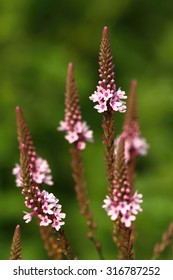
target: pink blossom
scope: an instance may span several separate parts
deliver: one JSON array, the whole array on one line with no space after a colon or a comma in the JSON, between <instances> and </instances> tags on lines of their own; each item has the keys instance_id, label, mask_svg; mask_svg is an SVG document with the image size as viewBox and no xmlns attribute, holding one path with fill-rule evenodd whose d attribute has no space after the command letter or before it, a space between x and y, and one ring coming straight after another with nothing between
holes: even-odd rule
<instances>
[{"instance_id":1,"label":"pink blossom","mask_svg":"<svg viewBox=\"0 0 173 280\"><path fill-rule=\"evenodd\" d=\"M66 135L65 134L65 138L70 144L76 142L78 140L78 136L76 132L74 131L68 131Z\"/></svg>"},{"instance_id":2,"label":"pink blossom","mask_svg":"<svg viewBox=\"0 0 173 280\"><path fill-rule=\"evenodd\" d=\"M88 124L87 126L86 122L82 122L78 120L73 123L74 124L70 126L67 124L66 126L63 121L63 127L65 127L64 131L66 132L65 138L70 144L75 143L77 148L80 150L81 150L85 149L86 145L86 142L93 142L93 131L89 129ZM60 126L61 128L62 126L62 125ZM58 130L60 130L59 127Z\"/></svg>"},{"instance_id":3,"label":"pink blossom","mask_svg":"<svg viewBox=\"0 0 173 280\"><path fill-rule=\"evenodd\" d=\"M52 204L48 204L46 201L42 206L43 212L49 214L53 214L53 210L51 209L56 205Z\"/></svg>"},{"instance_id":4,"label":"pink blossom","mask_svg":"<svg viewBox=\"0 0 173 280\"><path fill-rule=\"evenodd\" d=\"M52 177L50 168L49 167L48 162L40 157L34 157L33 160L31 167L32 171L32 175L31 173L33 179L36 183L40 184L44 183L48 185L53 185ZM21 174L21 170L20 165L16 164L12 171L13 175L17 176L16 177L16 183L17 187L22 187Z\"/></svg>"},{"instance_id":5,"label":"pink blossom","mask_svg":"<svg viewBox=\"0 0 173 280\"><path fill-rule=\"evenodd\" d=\"M51 219L49 219L47 215L45 216L40 216L42 215L39 216L41 220L40 225L41 226L46 226L50 224L52 222Z\"/></svg>"},{"instance_id":6,"label":"pink blossom","mask_svg":"<svg viewBox=\"0 0 173 280\"><path fill-rule=\"evenodd\" d=\"M103 202L104 202L103 206L101 207L103 208L108 212L111 208L112 201L108 195L107 195Z\"/></svg>"},{"instance_id":7,"label":"pink blossom","mask_svg":"<svg viewBox=\"0 0 173 280\"><path fill-rule=\"evenodd\" d=\"M20 172L20 165L19 164L15 164L15 166L12 171L12 174L16 176L16 181L15 179L16 183L17 188L18 187L22 186L22 180Z\"/></svg>"},{"instance_id":8,"label":"pink blossom","mask_svg":"<svg viewBox=\"0 0 173 280\"><path fill-rule=\"evenodd\" d=\"M121 214L124 215L125 215L128 210L129 212L129 208L130 208L127 202L125 201L121 201L123 202L119 202L118 208Z\"/></svg>"},{"instance_id":9,"label":"pink blossom","mask_svg":"<svg viewBox=\"0 0 173 280\"><path fill-rule=\"evenodd\" d=\"M59 131L67 131L69 128L66 122L64 121L60 121L60 126L58 128Z\"/></svg>"},{"instance_id":10,"label":"pink blossom","mask_svg":"<svg viewBox=\"0 0 173 280\"><path fill-rule=\"evenodd\" d=\"M127 226L127 228L131 226L131 222L135 220L136 218L137 217L133 215L129 212L126 212L126 214L122 216L121 220L122 224L123 222L126 228Z\"/></svg>"},{"instance_id":11,"label":"pink blossom","mask_svg":"<svg viewBox=\"0 0 173 280\"><path fill-rule=\"evenodd\" d=\"M108 196L104 199L104 203L102 207L103 208L104 208L111 220L114 221L119 217L120 217L121 221L126 227L130 227L131 226L131 222L135 220L138 213L142 211L142 207L141 209L140 204L142 201L142 194L137 194L137 191L133 196L129 197L127 194L127 198L126 200L122 200L120 195L117 194L119 193L115 193L114 196L113 200Z\"/></svg>"},{"instance_id":12,"label":"pink blossom","mask_svg":"<svg viewBox=\"0 0 173 280\"><path fill-rule=\"evenodd\" d=\"M117 91L116 91L109 89L112 87L108 85L107 84L107 89L105 89L100 85L98 86L97 87L97 91L96 91L88 98L94 102L98 102L98 104L93 107L100 113L104 112L108 110L109 106L115 111L118 111L123 113L126 111L126 107L125 102L120 99L126 99L127 97L124 91L121 91L120 87ZM102 83L103 82L99 83L102 84Z\"/></svg>"},{"instance_id":13,"label":"pink blossom","mask_svg":"<svg viewBox=\"0 0 173 280\"><path fill-rule=\"evenodd\" d=\"M26 223L29 223L32 219L32 215L33 217L32 213L28 213L24 211L23 211L25 214L23 218L24 219Z\"/></svg>"},{"instance_id":14,"label":"pink blossom","mask_svg":"<svg viewBox=\"0 0 173 280\"><path fill-rule=\"evenodd\" d=\"M54 219L52 226L53 227L58 231L63 224L64 226L64 222L61 221L57 219Z\"/></svg>"},{"instance_id":15,"label":"pink blossom","mask_svg":"<svg viewBox=\"0 0 173 280\"><path fill-rule=\"evenodd\" d=\"M110 207L109 211L107 213L109 217L110 215L111 220L114 221L118 218L119 214L119 209L116 207L112 207L114 206Z\"/></svg>"},{"instance_id":16,"label":"pink blossom","mask_svg":"<svg viewBox=\"0 0 173 280\"><path fill-rule=\"evenodd\" d=\"M84 150L86 146L86 143L82 141L78 141L80 142L77 142L77 146L78 150Z\"/></svg>"},{"instance_id":17,"label":"pink blossom","mask_svg":"<svg viewBox=\"0 0 173 280\"><path fill-rule=\"evenodd\" d=\"M129 136L124 133L122 135L118 136L115 140L115 154L117 153L117 149L119 141L120 141L121 137L124 137L125 141L125 152L124 150L126 162L128 162L131 158L131 151L134 151L134 153L136 156L141 155L143 156L147 154L148 148L149 147L145 139L139 136L135 135L129 135Z\"/></svg>"},{"instance_id":18,"label":"pink blossom","mask_svg":"<svg viewBox=\"0 0 173 280\"><path fill-rule=\"evenodd\" d=\"M100 113L107 111L107 102L104 100L102 100L98 103L100 104L95 105L94 108Z\"/></svg>"},{"instance_id":19,"label":"pink blossom","mask_svg":"<svg viewBox=\"0 0 173 280\"><path fill-rule=\"evenodd\" d=\"M95 93L93 94L88 98L94 102L99 102L99 104L102 100L106 101L110 99L113 95L113 94L110 89L105 89L101 86L97 86L97 91L93 92Z\"/></svg>"},{"instance_id":20,"label":"pink blossom","mask_svg":"<svg viewBox=\"0 0 173 280\"><path fill-rule=\"evenodd\" d=\"M44 201L55 205L57 204L59 200L55 197L53 193L48 193L48 192L44 190L43 189L42 194Z\"/></svg>"},{"instance_id":21,"label":"pink blossom","mask_svg":"<svg viewBox=\"0 0 173 280\"><path fill-rule=\"evenodd\" d=\"M42 226L46 226L50 224L58 231L62 224L63 226L64 224L63 218L64 219L66 215L64 215L66 214L61 212L62 208L62 207L58 202L59 200L51 193L49 193L43 189L42 193L38 187L32 187L30 191L33 194L31 199L28 195L25 198L25 204L28 208L33 210L33 212L29 213L25 212L23 212L27 214L23 217L27 223L31 221L33 215L37 216L41 221L40 224Z\"/></svg>"}]
</instances>

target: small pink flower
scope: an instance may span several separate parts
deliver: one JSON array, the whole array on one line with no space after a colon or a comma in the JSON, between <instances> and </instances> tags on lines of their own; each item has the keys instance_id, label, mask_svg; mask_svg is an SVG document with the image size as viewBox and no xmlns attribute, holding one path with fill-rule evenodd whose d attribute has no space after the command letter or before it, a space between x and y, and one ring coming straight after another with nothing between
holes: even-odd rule
<instances>
[{"instance_id":1,"label":"small pink flower","mask_svg":"<svg viewBox=\"0 0 173 280\"><path fill-rule=\"evenodd\" d=\"M127 202L125 201L121 201L123 202L119 202L118 208L120 212L122 215L127 214L125 213L129 210L129 206Z\"/></svg>"},{"instance_id":2,"label":"small pink flower","mask_svg":"<svg viewBox=\"0 0 173 280\"><path fill-rule=\"evenodd\" d=\"M120 99L126 99L127 97L126 95L125 97L125 92L123 91L121 91L120 87L118 90L111 99L110 101L110 105L114 111L120 111L118 112L124 113L126 111L126 107L125 102Z\"/></svg>"},{"instance_id":3,"label":"small pink flower","mask_svg":"<svg viewBox=\"0 0 173 280\"><path fill-rule=\"evenodd\" d=\"M51 171L48 164L46 160L45 160L40 157L34 157L33 160L31 167L33 170L31 174L31 175L33 179L36 183L40 184L44 183L48 185L53 185L52 177L51 175ZM13 175L17 176L16 177L16 183L17 187L22 187L21 174L21 170L20 165L16 164L12 171Z\"/></svg>"},{"instance_id":4,"label":"small pink flower","mask_svg":"<svg viewBox=\"0 0 173 280\"><path fill-rule=\"evenodd\" d=\"M140 211L141 213L142 209L139 204L131 203L129 209L132 214L137 215Z\"/></svg>"},{"instance_id":5,"label":"small pink flower","mask_svg":"<svg viewBox=\"0 0 173 280\"><path fill-rule=\"evenodd\" d=\"M41 222L40 221L40 226L46 226L50 224L52 222L51 219L49 219L47 215L45 216L40 216Z\"/></svg>"},{"instance_id":6,"label":"small pink flower","mask_svg":"<svg viewBox=\"0 0 173 280\"><path fill-rule=\"evenodd\" d=\"M23 218L25 221L25 223L29 223L32 219L32 215L33 217L32 213L30 213L23 211L25 214L23 217Z\"/></svg>"},{"instance_id":7,"label":"small pink flower","mask_svg":"<svg viewBox=\"0 0 173 280\"><path fill-rule=\"evenodd\" d=\"M123 113L126 111L126 107L125 102L120 99L126 99L127 97L124 91L120 91L122 90L119 87L118 91L110 90L111 86L107 85L107 89L105 89L101 86L97 86L97 91L96 91L88 98L94 102L98 102L98 104L93 107L100 113L104 112L108 110L108 105L110 105L114 111L118 111Z\"/></svg>"},{"instance_id":8,"label":"small pink flower","mask_svg":"<svg viewBox=\"0 0 173 280\"><path fill-rule=\"evenodd\" d=\"M48 192L44 190L43 189L42 194L44 201L55 205L57 204L59 200L55 197L53 193L48 193Z\"/></svg>"},{"instance_id":9,"label":"small pink flower","mask_svg":"<svg viewBox=\"0 0 173 280\"><path fill-rule=\"evenodd\" d=\"M104 90L106 89L102 89L103 99L106 101L110 99L113 95L113 94L110 89Z\"/></svg>"},{"instance_id":10,"label":"small pink flower","mask_svg":"<svg viewBox=\"0 0 173 280\"><path fill-rule=\"evenodd\" d=\"M96 102L100 102L103 98L103 90L104 90L101 86L97 86L97 91L93 92L95 93L93 94L88 98L91 100L95 103Z\"/></svg>"},{"instance_id":11,"label":"small pink flower","mask_svg":"<svg viewBox=\"0 0 173 280\"><path fill-rule=\"evenodd\" d=\"M120 99L127 99L127 96L125 95L125 91L122 91L120 87L116 92L116 97Z\"/></svg>"},{"instance_id":12,"label":"small pink flower","mask_svg":"<svg viewBox=\"0 0 173 280\"><path fill-rule=\"evenodd\" d=\"M64 121L60 121L60 125L57 129L60 131L68 131L69 128L66 122Z\"/></svg>"},{"instance_id":13,"label":"small pink flower","mask_svg":"<svg viewBox=\"0 0 173 280\"><path fill-rule=\"evenodd\" d=\"M123 223L124 223L126 227L130 227L131 226L131 222L135 220L136 218L137 217L133 215L132 216L130 212L126 212L126 214L122 216L121 221Z\"/></svg>"},{"instance_id":14,"label":"small pink flower","mask_svg":"<svg viewBox=\"0 0 173 280\"><path fill-rule=\"evenodd\" d=\"M109 211L111 207L112 201L108 195L107 195L103 202L104 202L103 206L101 207L103 208L107 211Z\"/></svg>"},{"instance_id":15,"label":"small pink flower","mask_svg":"<svg viewBox=\"0 0 173 280\"><path fill-rule=\"evenodd\" d=\"M126 199L125 201L121 200L121 197L120 192L114 192L114 197L112 201L109 196L106 196L105 200L104 198L104 203L102 207L103 208L104 208L111 220L114 221L119 217L121 218L121 222L127 227L129 227L131 226L131 222L135 220L138 213L142 211L142 207L141 209L140 204L142 201L142 194L137 194L137 191L133 196L129 197L130 196L126 195Z\"/></svg>"},{"instance_id":16,"label":"small pink flower","mask_svg":"<svg viewBox=\"0 0 173 280\"><path fill-rule=\"evenodd\" d=\"M84 150L86 146L86 143L82 141L79 141L77 144L78 151L79 150Z\"/></svg>"},{"instance_id":17,"label":"small pink flower","mask_svg":"<svg viewBox=\"0 0 173 280\"><path fill-rule=\"evenodd\" d=\"M12 171L12 174L16 176L16 185L17 187L21 187L22 185L21 175L20 170L20 165L19 164L15 164L15 166Z\"/></svg>"},{"instance_id":18,"label":"small pink flower","mask_svg":"<svg viewBox=\"0 0 173 280\"><path fill-rule=\"evenodd\" d=\"M111 207L109 211L107 211L108 216L110 216L111 220L114 221L118 218L119 214L119 210L118 207Z\"/></svg>"},{"instance_id":19,"label":"small pink flower","mask_svg":"<svg viewBox=\"0 0 173 280\"><path fill-rule=\"evenodd\" d=\"M133 145L134 149L136 149L139 155L146 155L148 150L148 145L145 139L140 137L135 137L133 140L132 147Z\"/></svg>"},{"instance_id":20,"label":"small pink flower","mask_svg":"<svg viewBox=\"0 0 173 280\"><path fill-rule=\"evenodd\" d=\"M100 101L99 104L95 105L94 108L100 113L107 111L107 105L106 101Z\"/></svg>"},{"instance_id":21,"label":"small pink flower","mask_svg":"<svg viewBox=\"0 0 173 280\"><path fill-rule=\"evenodd\" d=\"M53 210L52 209L54 206L54 204L48 204L46 201L42 206L43 212L47 214L53 214Z\"/></svg>"},{"instance_id":22,"label":"small pink flower","mask_svg":"<svg viewBox=\"0 0 173 280\"><path fill-rule=\"evenodd\" d=\"M78 136L76 132L74 131L68 131L67 135L65 137L66 141L67 139L70 144L76 142L78 140Z\"/></svg>"},{"instance_id":23,"label":"small pink flower","mask_svg":"<svg viewBox=\"0 0 173 280\"><path fill-rule=\"evenodd\" d=\"M125 140L125 152L124 150L126 162L128 162L130 160L131 154L130 154L132 150L135 152L136 156L141 155L143 156L147 154L148 150L148 146L149 147L145 139L140 137L141 136L129 136L124 133L125 134L123 134L119 136L115 139L115 154L117 153L117 149L119 142L122 136Z\"/></svg>"},{"instance_id":24,"label":"small pink flower","mask_svg":"<svg viewBox=\"0 0 173 280\"><path fill-rule=\"evenodd\" d=\"M93 131L88 129L90 128L88 126L86 123L87 122L76 121L70 129L69 127L67 131L66 129L66 133L65 138L70 144L75 143L78 149L81 150L85 149L86 145L86 142L93 142Z\"/></svg>"},{"instance_id":25,"label":"small pink flower","mask_svg":"<svg viewBox=\"0 0 173 280\"><path fill-rule=\"evenodd\" d=\"M64 226L64 222L56 219L54 219L52 226L53 227L58 231L63 224Z\"/></svg>"}]
</instances>

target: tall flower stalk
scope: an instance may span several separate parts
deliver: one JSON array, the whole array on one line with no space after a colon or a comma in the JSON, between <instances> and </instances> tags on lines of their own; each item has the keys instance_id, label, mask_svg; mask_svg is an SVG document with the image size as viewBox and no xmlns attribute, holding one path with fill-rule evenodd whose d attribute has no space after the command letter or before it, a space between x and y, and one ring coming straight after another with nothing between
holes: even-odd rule
<instances>
[{"instance_id":1,"label":"tall flower stalk","mask_svg":"<svg viewBox=\"0 0 173 280\"><path fill-rule=\"evenodd\" d=\"M136 215L143 209L140 206L142 199L142 194L136 193L138 192L132 193L130 184L129 182L127 165L125 160L124 151L124 139L121 137L118 147L115 165L114 175L114 187L111 194L110 194L105 198L103 207L106 211L111 220L114 222L113 238L118 247L120 252L118 258L121 259L134 259L133 241L134 239L132 232L132 222L136 219Z\"/></svg>"},{"instance_id":2,"label":"tall flower stalk","mask_svg":"<svg viewBox=\"0 0 173 280\"><path fill-rule=\"evenodd\" d=\"M105 154L105 161L108 183L109 181L108 195L104 201L103 207L106 211L108 215L114 223L113 238L118 247L120 252L119 257L121 259L134 259L132 229L132 223L136 218L137 213L142 210L140 206L142 194L132 193L128 175L128 171L124 155L124 141L122 137L119 142L118 150L116 157L114 150L114 139L115 135L114 130L114 125L113 112L119 112L124 113L126 110L126 105L124 99L127 98L124 92L120 88L117 90L114 78L114 67L111 54L110 44L107 26L103 30L100 47L99 66L100 80L98 83L97 90L89 98L94 102L99 102L94 107L99 113L103 113L103 120L102 124L103 130L103 143L106 149Z\"/></svg>"},{"instance_id":3,"label":"tall flower stalk","mask_svg":"<svg viewBox=\"0 0 173 280\"><path fill-rule=\"evenodd\" d=\"M138 118L137 101L137 81L132 79L128 96L127 110L125 114L123 129L123 131L121 135L116 138L115 143L115 155L116 153L118 144L122 136L124 138L125 144L125 159L127 163L128 169L128 174L130 183L132 190L134 187L134 181L135 177L136 161L137 157L141 155L143 156L147 154L148 149L148 145L145 139L141 137L141 135Z\"/></svg>"},{"instance_id":4,"label":"tall flower stalk","mask_svg":"<svg viewBox=\"0 0 173 280\"><path fill-rule=\"evenodd\" d=\"M31 211L29 212L24 211L25 215L23 217L26 223L30 222L35 215L39 222L39 226L44 226L46 227L50 225L52 233L55 234L57 240L62 239L63 252L69 260L71 257L71 252L70 247L67 243L64 233L61 228L64 224L65 213L61 213L62 206L58 203L59 201L53 194L41 189L41 184L47 182L50 186L52 183L52 178L50 174L50 168L49 168L46 160L39 158L36 152L29 129L25 120L21 110L18 106L16 109L17 121L17 128L18 138L20 153L20 165L17 166L18 172L16 172L16 166L13 170L13 174L16 175L16 180L17 186L22 187L22 193L25 197L25 206Z\"/></svg>"},{"instance_id":5,"label":"tall flower stalk","mask_svg":"<svg viewBox=\"0 0 173 280\"><path fill-rule=\"evenodd\" d=\"M99 61L99 75L100 79L98 83L97 90L89 97L94 103L97 102L97 103L94 107L99 113L103 113L103 119L102 123L103 131L103 143L106 149L105 154L105 162L107 178L109 183L109 191L111 194L113 187L114 183L114 163L115 159L114 150L114 140L115 138L113 112L121 112L121 113L125 112L126 108L125 102L122 100L127 98L124 91L121 91L121 88L116 88L114 77L114 65L112 59L108 29L107 27L104 27L100 46Z\"/></svg>"},{"instance_id":6,"label":"tall flower stalk","mask_svg":"<svg viewBox=\"0 0 173 280\"><path fill-rule=\"evenodd\" d=\"M93 242L99 255L100 259L104 259L103 258L100 242L95 239L96 224L93 219L93 215L89 205L89 201L86 184L84 177L84 170L82 156L82 152L86 147L86 142L93 142L93 132L89 128L87 124L82 120L81 109L80 109L78 93L75 80L73 63L69 63L68 68L66 82L65 105L65 120L60 122L60 127L59 125L58 130L65 132L65 138L72 146L70 149L70 153L72 157L72 163L71 161L72 171L73 171L72 176L74 180L75 185L75 189L82 216L86 219L86 222L89 230L87 234L88 238Z\"/></svg>"}]
</instances>

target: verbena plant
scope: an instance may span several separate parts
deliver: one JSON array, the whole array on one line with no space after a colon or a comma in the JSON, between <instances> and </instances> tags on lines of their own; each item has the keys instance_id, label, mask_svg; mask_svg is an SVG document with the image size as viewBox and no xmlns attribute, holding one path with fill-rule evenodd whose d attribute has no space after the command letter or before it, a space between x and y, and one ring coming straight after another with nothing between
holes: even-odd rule
<instances>
[{"instance_id":1,"label":"verbena plant","mask_svg":"<svg viewBox=\"0 0 173 280\"><path fill-rule=\"evenodd\" d=\"M104 27L100 46L99 59L99 81L96 90L89 98L94 104L94 108L104 117L102 121L105 164L108 185L106 198L100 203L113 223L112 237L119 251L115 259L122 259L131 260L135 259L134 247L136 230L134 222L139 214L142 210L142 194L138 193L135 187L135 178L136 160L138 156L147 154L148 146L146 140L142 138L139 126L136 97L137 81L133 80L129 90L127 105L126 102L127 97L124 91L116 86L114 74L114 67L111 52L108 30L108 28ZM63 213L62 206L57 198L53 194L46 191L42 188L42 184L53 185L53 181L50 168L46 160L41 158L37 153L27 124L19 107L16 107L17 123L17 131L20 154L20 163L14 167L13 173L16 177L16 183L17 187L21 187L21 192L25 199L25 205L28 210L24 212L24 219L26 223L30 222L35 215L40 230L40 234L43 240L50 259L78 259L78 256L72 250L63 228L66 214ZM76 195L80 208L81 213L86 222L88 229L87 236L92 241L100 259L104 259L104 254L101 243L95 236L97 226L90 208L90 200L88 196L87 187L84 175L84 168L83 164L82 153L86 146L87 142L93 142L93 132L82 118L78 93L75 80L73 63L69 63L67 73L65 99L65 116L57 129L65 133L65 139L69 142L70 146L72 173ZM171 223L167 231L163 234L161 242L156 245L153 251L153 259L158 258L164 249L173 243L173 223ZM10 259L15 260L22 260L20 234L20 226L17 224L14 234L11 247ZM114 116L119 113L124 114L124 122L121 135L115 138L114 125Z\"/></svg>"}]
</instances>

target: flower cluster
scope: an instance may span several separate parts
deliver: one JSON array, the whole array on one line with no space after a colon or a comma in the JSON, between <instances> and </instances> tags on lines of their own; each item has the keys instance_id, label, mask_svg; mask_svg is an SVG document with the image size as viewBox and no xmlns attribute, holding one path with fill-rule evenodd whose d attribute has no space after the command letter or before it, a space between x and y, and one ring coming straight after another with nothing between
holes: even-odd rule
<instances>
[{"instance_id":1,"label":"flower cluster","mask_svg":"<svg viewBox=\"0 0 173 280\"><path fill-rule=\"evenodd\" d=\"M51 175L51 171L49 167L48 163L46 160L36 156L37 157L33 157L32 163L30 167L31 167L32 173L32 178L35 183L40 184L44 183L48 185L53 185L52 177ZM21 168L19 164L16 164L12 172L16 177L16 186L18 187L22 187L21 172Z\"/></svg>"},{"instance_id":2,"label":"flower cluster","mask_svg":"<svg viewBox=\"0 0 173 280\"><path fill-rule=\"evenodd\" d=\"M110 42L108 32L108 28L104 27L100 46L99 67L99 75L100 79L98 83L97 90L88 98L91 100L95 103L95 102L99 102L93 107L100 113L102 113L106 111L112 112L113 111L118 111L122 113L126 111L126 103L121 99L125 99L128 97L124 94L126 93L119 88L117 91L114 76L114 66L111 53Z\"/></svg>"},{"instance_id":3,"label":"flower cluster","mask_svg":"<svg viewBox=\"0 0 173 280\"><path fill-rule=\"evenodd\" d=\"M121 223L125 225L125 227L129 227L131 226L131 222L135 220L138 213L142 211L142 207L141 209L140 204L142 201L142 194L138 194L137 192L132 196L130 198L128 194L129 190L127 187L126 191L126 195L124 195L124 199L123 200L119 200L119 196L121 196L121 193L114 193L114 197L113 200L108 196L106 196L106 198L104 201L104 205L102 206L106 211L108 215L109 217L110 215L111 220L114 221L119 217L120 217Z\"/></svg>"},{"instance_id":4,"label":"flower cluster","mask_svg":"<svg viewBox=\"0 0 173 280\"><path fill-rule=\"evenodd\" d=\"M135 157L139 155L146 155L148 150L148 145L145 139L139 136L138 134L134 135L127 135L127 134L125 131L122 135L118 136L115 140L115 154L117 154L117 148L121 138L122 136L125 140L125 149L124 154L125 152L125 158L126 162L129 162L131 158L131 154L132 152L134 157Z\"/></svg>"},{"instance_id":5,"label":"flower cluster","mask_svg":"<svg viewBox=\"0 0 173 280\"><path fill-rule=\"evenodd\" d=\"M119 88L117 91L111 88L110 84L107 85L106 90L102 85L102 81L100 81L96 91L88 98L94 102L98 102L98 104L93 107L100 113L107 111L110 107L112 111L118 111L122 113L123 113L127 110L126 109L125 101L122 101L122 99L126 99L128 97L124 94L126 93Z\"/></svg>"},{"instance_id":6,"label":"flower cluster","mask_svg":"<svg viewBox=\"0 0 173 280\"><path fill-rule=\"evenodd\" d=\"M74 72L74 68L72 63L69 63L67 71L66 83L65 104L65 117L64 121L60 121L60 125L57 129L60 131L65 131L66 133L65 138L70 144L74 143L77 149L81 150L85 149L86 145L86 142L93 142L93 131L89 129L88 124L87 126L86 122L82 121L82 117L79 102L79 98L75 80Z\"/></svg>"},{"instance_id":7,"label":"flower cluster","mask_svg":"<svg viewBox=\"0 0 173 280\"><path fill-rule=\"evenodd\" d=\"M64 226L64 221L61 220L65 218L65 213L61 213L62 206L57 202L59 201L52 193L48 193L46 190L40 191L41 190L37 186L33 186L30 191L23 189L22 193L25 195L25 204L28 208L33 210L33 211L29 213L27 212L23 212L25 213L24 217L23 217L26 223L30 222L31 221L33 216L37 216L41 221L40 222L40 226L47 226L50 224L58 231L63 224Z\"/></svg>"},{"instance_id":8,"label":"flower cluster","mask_svg":"<svg viewBox=\"0 0 173 280\"><path fill-rule=\"evenodd\" d=\"M88 129L90 128L88 126L86 123L79 120L78 121L71 123L71 125L67 124L70 123L66 121L62 121L61 120L60 125L57 129L60 131L65 131L66 133L65 138L70 144L75 142L77 149L81 150L85 149L86 145L86 141L91 142L93 142L93 131Z\"/></svg>"}]
</instances>

